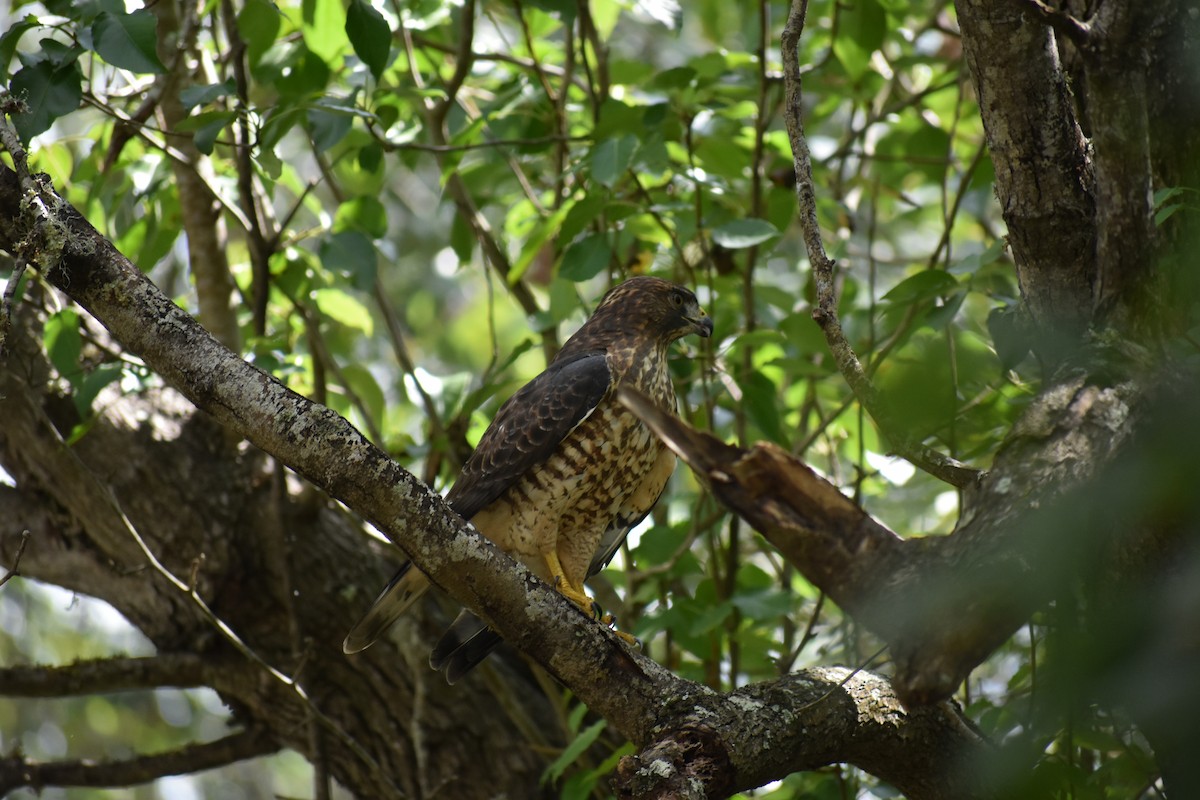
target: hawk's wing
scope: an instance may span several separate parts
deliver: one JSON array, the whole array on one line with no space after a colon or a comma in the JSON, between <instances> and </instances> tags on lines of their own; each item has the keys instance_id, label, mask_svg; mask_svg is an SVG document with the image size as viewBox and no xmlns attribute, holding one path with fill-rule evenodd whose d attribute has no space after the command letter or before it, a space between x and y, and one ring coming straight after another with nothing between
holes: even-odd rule
<instances>
[{"instance_id":1,"label":"hawk's wing","mask_svg":"<svg viewBox=\"0 0 1200 800\"><path fill-rule=\"evenodd\" d=\"M468 520L515 484L525 472L548 459L567 435L592 413L611 385L611 377L605 353L584 353L554 363L503 404L445 499L457 513Z\"/></svg>"},{"instance_id":2,"label":"hawk's wing","mask_svg":"<svg viewBox=\"0 0 1200 800\"><path fill-rule=\"evenodd\" d=\"M517 482L523 474L549 458L564 438L593 411L610 387L611 377L605 353L580 353L555 362L503 404L445 499L454 510L468 520ZM407 563L390 582L367 612L346 637L342 647L346 653L358 652L370 645L428 588L428 579ZM494 646L493 642L484 649L472 666Z\"/></svg>"}]
</instances>

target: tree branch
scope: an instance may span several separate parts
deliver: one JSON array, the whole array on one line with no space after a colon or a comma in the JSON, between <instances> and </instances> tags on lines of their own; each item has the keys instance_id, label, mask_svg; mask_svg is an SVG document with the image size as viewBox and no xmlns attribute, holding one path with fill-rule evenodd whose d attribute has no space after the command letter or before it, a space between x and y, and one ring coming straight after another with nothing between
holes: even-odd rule
<instances>
[{"instance_id":1,"label":"tree branch","mask_svg":"<svg viewBox=\"0 0 1200 800\"><path fill-rule=\"evenodd\" d=\"M981 735L968 724L955 704L948 702L906 712L886 679L868 672L832 667L804 670L773 681L749 685L710 702L702 701L638 755L624 757L618 767L616 782L619 798L688 800L725 797L742 788L756 786L795 771L815 769L837 760L847 760L894 785L910 800L963 800L991 797L993 789L972 765L991 750ZM914 745L924 736L928 747Z\"/></svg>"},{"instance_id":2,"label":"tree branch","mask_svg":"<svg viewBox=\"0 0 1200 800\"><path fill-rule=\"evenodd\" d=\"M1017 0L1025 4L1026 10L1035 15L1059 33L1063 35L1078 45L1086 45L1092 33L1091 25L1076 18L1066 11L1053 8L1042 0Z\"/></svg>"},{"instance_id":3,"label":"tree branch","mask_svg":"<svg viewBox=\"0 0 1200 800\"><path fill-rule=\"evenodd\" d=\"M485 540L446 507L441 498L379 451L338 415L303 398L228 351L168 299L69 206L50 194L68 236L61 261L39 262L45 278L71 296L111 330L119 340L200 407L361 514L409 554L419 568L498 631L510 644L530 655L635 744L648 744L662 734L690 724L694 717L726 720L730 729L719 731L739 788L749 788L803 767L774 761L769 772L759 767L750 743L756 727L794 724L798 719L816 727L825 717L820 704L800 715L779 719L778 709L765 703L749 716L741 696L728 697L679 678L644 656L630 651L612 632L583 615L574 605ZM10 247L15 230L37 233L39 227L21 214L21 190L15 173L3 168L0 183L0 245ZM814 764L860 758L858 733L851 732L831 746L800 736L798 746ZM970 753L975 744L957 734L942 736L947 752ZM804 673L826 693L838 683ZM914 745L938 736L908 738Z\"/></svg>"},{"instance_id":4,"label":"tree branch","mask_svg":"<svg viewBox=\"0 0 1200 800\"><path fill-rule=\"evenodd\" d=\"M1064 569L1078 570L1090 562L1087 551L1101 550L1116 532L1099 524L1099 537L1072 535L1063 518L1081 500L1071 494L1097 475L1127 439L1113 435L1113 425L1128 426L1137 400L1128 387L1101 390L1078 379L1045 392L1017 425L1013 439L979 487L952 536L900 539L796 458L768 442L746 449L729 445L658 410L644 395L629 387L621 388L619 397L710 485L716 498L747 520L817 587L891 645L897 667L895 688L906 705L920 705L948 698L966 676L1050 598L1050 588Z\"/></svg>"},{"instance_id":5,"label":"tree branch","mask_svg":"<svg viewBox=\"0 0 1200 800\"><path fill-rule=\"evenodd\" d=\"M1097 227L1086 142L1078 124L1051 30L1030 17L1028 3L990 0L955 0L965 55L977 93L989 152L995 168L997 196L1001 206L1024 303L1040 333L1035 348L1041 357L1054 362L1080 345L1080 336L1092 320Z\"/></svg>"},{"instance_id":6,"label":"tree branch","mask_svg":"<svg viewBox=\"0 0 1200 800\"><path fill-rule=\"evenodd\" d=\"M212 684L207 675L213 666L193 653L172 653L148 657L126 658L106 658L82 661L62 666L23 666L0 668L0 694L12 697L39 697L43 698L152 689L162 687L191 688Z\"/></svg>"},{"instance_id":7,"label":"tree branch","mask_svg":"<svg viewBox=\"0 0 1200 800\"><path fill-rule=\"evenodd\" d=\"M40 792L44 787L121 787L147 783L166 776L189 773L223 766L239 761L276 752L280 747L264 730L249 729L209 743L187 746L179 749L122 761L98 762L85 761L31 762L18 753L0 759L0 796L21 787L30 787Z\"/></svg>"}]
</instances>

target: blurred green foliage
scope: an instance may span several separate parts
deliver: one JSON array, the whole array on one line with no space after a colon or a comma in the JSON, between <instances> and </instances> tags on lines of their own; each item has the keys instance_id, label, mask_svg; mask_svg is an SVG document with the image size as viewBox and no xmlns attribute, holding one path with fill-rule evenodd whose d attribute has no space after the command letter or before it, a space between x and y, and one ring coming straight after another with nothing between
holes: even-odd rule
<instances>
[{"instance_id":1,"label":"blurred green foliage","mask_svg":"<svg viewBox=\"0 0 1200 800\"><path fill-rule=\"evenodd\" d=\"M0 41L0 68L30 103L21 126L34 162L92 222L188 309L199 304L181 243L181 205L167 144L183 133L205 157L208 185L226 207L239 206L238 179L254 181L272 244L265 326L254 329L252 246L232 214L227 255L237 288L244 353L258 365L348 417L415 472L444 488L501 401L544 366L546 349L570 333L611 283L646 270L693 285L717 323L711 342L683 342L673 365L686 419L731 441L773 440L802 457L890 526L908 535L948 532L961 500L953 490L888 457L887 441L854 401L810 316L814 292L795 218L791 151L783 128L779 38L787 3L653 0L371 3L366 0L237 0L232 20L220 3L205 4L195 26L194 64L175 89L190 116L168 137L152 115L126 139L117 120L133 117L164 71L151 14L112 1L16 3ZM806 131L814 153L820 220L831 255L838 259L843 325L906 434L983 468L1031 392L1030 364L1000 365L987 326L988 312L1015 303L1018 293L992 188L992 170L950 3L811 0L803 45ZM685 676L725 689L810 664L860 664L878 645L680 470L652 519L596 583L600 595L664 663ZM1000 739L1031 729L1042 755L1028 785L1062 797L1134 797L1152 778L1140 739L1120 720L1030 720L1045 636L1037 624L996 653L962 691L980 726ZM40 757L115 755L215 735L225 720L210 696L122 696L0 706L0 738ZM5 586L0 661L59 663L105 652L140 652L146 645L87 626L29 629L19 623L65 600ZM79 315L64 309L46 327L46 346L86 420L98 389L116 379L130 392L149 377L130 364L84 353ZM575 711L566 727L581 738L545 775L568 797L602 796L612 759L577 758L604 727ZM754 796L774 799L895 796L857 770L834 768L790 777ZM522 305L512 286L533 286L534 309ZM231 34L245 47L242 73L235 66ZM286 779L271 792L300 794Z\"/></svg>"}]
</instances>

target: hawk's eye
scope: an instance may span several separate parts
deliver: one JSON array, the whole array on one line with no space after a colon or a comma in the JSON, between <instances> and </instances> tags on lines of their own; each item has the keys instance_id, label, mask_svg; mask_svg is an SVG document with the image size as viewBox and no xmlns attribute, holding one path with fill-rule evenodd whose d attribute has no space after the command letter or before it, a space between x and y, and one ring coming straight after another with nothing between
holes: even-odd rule
<instances>
[{"instance_id":1,"label":"hawk's eye","mask_svg":"<svg viewBox=\"0 0 1200 800\"><path fill-rule=\"evenodd\" d=\"M684 298L681 292L676 291L671 293L671 303L676 307L682 307L684 304Z\"/></svg>"}]
</instances>

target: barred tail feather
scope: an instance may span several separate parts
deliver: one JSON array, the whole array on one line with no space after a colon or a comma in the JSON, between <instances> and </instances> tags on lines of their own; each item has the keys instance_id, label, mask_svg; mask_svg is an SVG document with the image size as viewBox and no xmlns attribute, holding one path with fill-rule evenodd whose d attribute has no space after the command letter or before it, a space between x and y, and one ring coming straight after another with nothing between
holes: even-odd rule
<instances>
[{"instance_id":1,"label":"barred tail feather","mask_svg":"<svg viewBox=\"0 0 1200 800\"><path fill-rule=\"evenodd\" d=\"M402 567L391 580L358 623L350 630L343 643L343 651L347 654L358 653L370 646L411 606L427 591L430 585L428 578L409 562Z\"/></svg>"},{"instance_id":2,"label":"barred tail feather","mask_svg":"<svg viewBox=\"0 0 1200 800\"><path fill-rule=\"evenodd\" d=\"M448 683L453 684L485 659L490 652L502 642L501 637L481 620L468 611L463 610L443 635L430 655L430 664L432 668L443 672Z\"/></svg>"}]
</instances>

